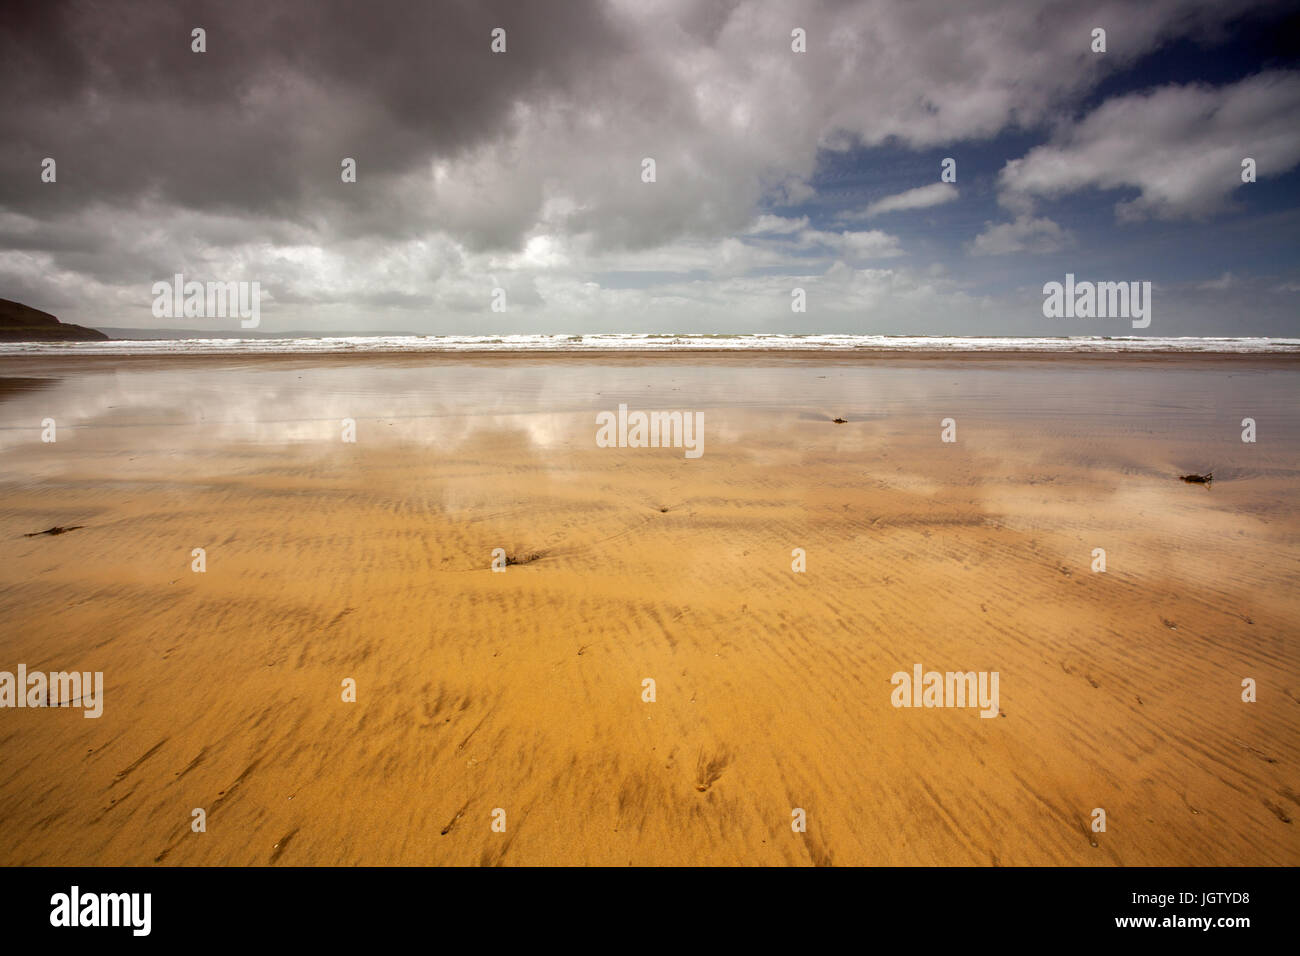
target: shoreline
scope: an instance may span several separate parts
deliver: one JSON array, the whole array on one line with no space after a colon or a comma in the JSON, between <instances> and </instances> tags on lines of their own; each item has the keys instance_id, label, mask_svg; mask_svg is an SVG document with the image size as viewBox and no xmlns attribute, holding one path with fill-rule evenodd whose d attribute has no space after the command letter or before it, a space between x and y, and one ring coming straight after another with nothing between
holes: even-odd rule
<instances>
[{"instance_id":1,"label":"shoreline","mask_svg":"<svg viewBox=\"0 0 1300 956\"><path fill-rule=\"evenodd\" d=\"M189 352L74 353L56 352L0 354L0 368L5 364L85 363L98 365L127 362L134 364L185 362L220 364L241 364L266 361L293 361L313 364L331 362L422 363L467 360L478 362L592 362L636 364L722 364L759 365L768 360L772 365L838 363L852 365L877 363L929 365L946 361L964 364L1052 363L1057 365L1102 363L1147 365L1210 364L1221 362L1260 363L1288 369L1300 365L1300 352L1084 351L1072 352L1025 351L864 350L738 350L734 349L644 350L508 350L287 352Z\"/></svg>"}]
</instances>

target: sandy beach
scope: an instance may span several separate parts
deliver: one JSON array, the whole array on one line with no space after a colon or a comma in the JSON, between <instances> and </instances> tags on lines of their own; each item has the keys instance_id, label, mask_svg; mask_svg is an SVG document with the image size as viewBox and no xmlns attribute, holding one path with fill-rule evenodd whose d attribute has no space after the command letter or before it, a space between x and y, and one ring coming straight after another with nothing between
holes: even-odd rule
<instances>
[{"instance_id":1,"label":"sandy beach","mask_svg":"<svg viewBox=\"0 0 1300 956\"><path fill-rule=\"evenodd\" d=\"M1300 470L1300 359L1294 356L379 356L226 358L0 358L0 669L103 671L103 716L88 720L78 708L0 709L0 863L7 865L647 865L1300 865L1300 518L1294 493ZM891 674L925 670L999 673L998 716L986 720L975 708L895 708ZM704 449L597 447L596 415L619 408L702 412ZM1213 472L1210 487L1179 481L1190 472ZM1257 421L1257 442L1241 441L1243 417ZM1242 702L1243 679L1256 681L1258 701ZM42 442L43 419L55 419L57 441ZM494 572L494 548L512 560Z\"/></svg>"}]
</instances>

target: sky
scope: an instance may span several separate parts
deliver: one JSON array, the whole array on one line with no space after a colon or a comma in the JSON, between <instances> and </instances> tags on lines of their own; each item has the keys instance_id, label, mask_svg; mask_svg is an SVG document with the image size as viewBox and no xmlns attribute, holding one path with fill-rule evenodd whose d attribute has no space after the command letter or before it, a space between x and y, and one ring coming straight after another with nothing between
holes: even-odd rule
<instances>
[{"instance_id":1,"label":"sky","mask_svg":"<svg viewBox=\"0 0 1300 956\"><path fill-rule=\"evenodd\" d=\"M640 332L961 335L1300 335L1300 3L1182 0L1103 2L635 0L462 0L88 2L11 0L0 6L0 294L90 327L239 329L238 317L155 317L154 284L181 273L188 282L258 282L262 330L452 334ZM1126 318L1045 317L1043 285L1076 281L1151 283L1151 325L1138 331ZM1255 160L1255 182L1243 182L1243 159ZM955 182L941 181L945 159L954 160ZM355 182L344 182L343 160L355 160ZM493 30L504 30L504 52L493 51Z\"/></svg>"}]
</instances>

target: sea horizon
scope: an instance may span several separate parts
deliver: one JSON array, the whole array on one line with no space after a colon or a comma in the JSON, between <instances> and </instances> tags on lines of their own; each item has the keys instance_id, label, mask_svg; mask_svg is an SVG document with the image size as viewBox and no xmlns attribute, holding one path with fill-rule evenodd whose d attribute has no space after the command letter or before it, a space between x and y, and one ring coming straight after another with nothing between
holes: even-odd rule
<instances>
[{"instance_id":1,"label":"sea horizon","mask_svg":"<svg viewBox=\"0 0 1300 956\"><path fill-rule=\"evenodd\" d=\"M695 351L822 352L864 352L1135 353L1291 354L1300 352L1300 338L1253 336L988 336L754 333L557 333L549 334L455 335L421 334L363 335L290 334L280 337L111 338L105 341L0 342L0 355L51 354L101 355L214 354L299 354L392 352L419 353L458 352L687 352Z\"/></svg>"}]
</instances>

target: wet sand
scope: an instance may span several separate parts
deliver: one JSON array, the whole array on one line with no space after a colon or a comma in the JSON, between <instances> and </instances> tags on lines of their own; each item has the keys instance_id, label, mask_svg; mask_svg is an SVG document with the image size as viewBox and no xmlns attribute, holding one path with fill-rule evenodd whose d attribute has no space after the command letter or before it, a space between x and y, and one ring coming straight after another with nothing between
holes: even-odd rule
<instances>
[{"instance_id":1,"label":"wet sand","mask_svg":"<svg viewBox=\"0 0 1300 956\"><path fill-rule=\"evenodd\" d=\"M436 864L1243 865L1300 863L1300 643L1299 360L1242 356L671 356L371 356L309 358L0 358L0 669L103 671L104 716L86 720L79 709L0 709L0 864ZM998 671L1001 716L984 720L974 708L894 708L890 676L918 664L937 671ZM596 447L595 414L619 407L703 411L704 451ZM1181 483L1178 474L1211 471L1211 487ZM495 547L525 562L493 572ZM1258 442L1241 442L1241 418L1257 420ZM1241 701L1243 678L1258 682L1258 702ZM40 441L43 418L56 419L57 442ZM24 534L71 524L85 527L56 537ZM356 420L356 443L341 441L342 418ZM206 573L190 571L195 547L206 548ZM939 440L946 417L956 419L957 442ZM206 810L206 833L191 831L192 809ZM807 572L791 571L794 548L806 549ZM806 811L807 832L791 831L793 809ZM1106 573L1093 572L1093 548L1106 549ZM1092 832L1093 808L1106 810L1106 832ZM356 703L341 700L344 678L356 680Z\"/></svg>"}]
</instances>

